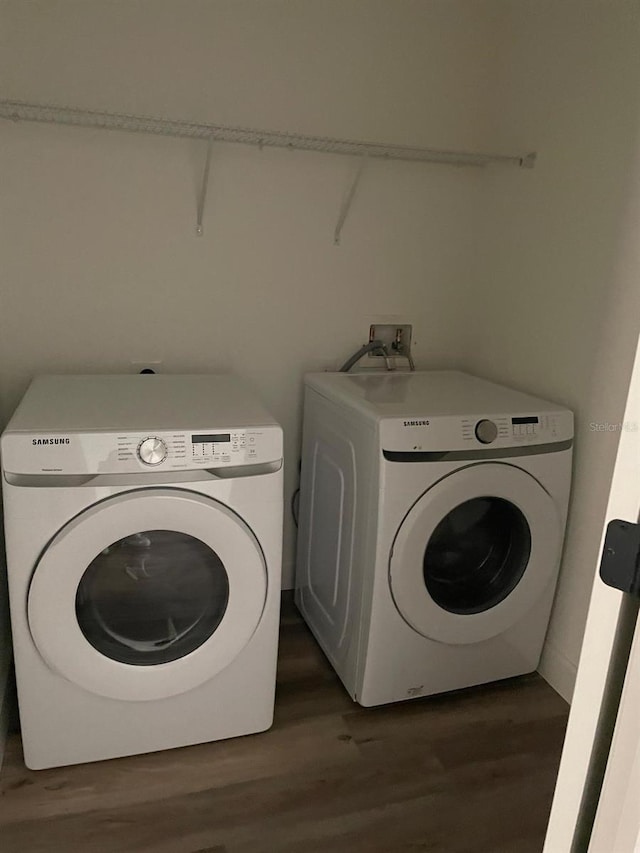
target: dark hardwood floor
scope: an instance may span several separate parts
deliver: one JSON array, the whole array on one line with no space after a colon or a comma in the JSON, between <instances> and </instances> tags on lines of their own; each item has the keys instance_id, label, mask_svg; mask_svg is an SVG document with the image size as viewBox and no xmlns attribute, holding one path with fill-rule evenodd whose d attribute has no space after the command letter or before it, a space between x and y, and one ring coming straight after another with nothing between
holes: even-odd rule
<instances>
[{"instance_id":1,"label":"dark hardwood floor","mask_svg":"<svg viewBox=\"0 0 640 853\"><path fill-rule=\"evenodd\" d=\"M268 733L221 742L86 765L34 772L24 767L18 734L11 737L0 780L0 850L4 853L74 853L380 853L540 853L542 846L568 712L568 705L537 675L377 709L363 709L352 703L291 605L284 606L275 723Z\"/></svg>"}]
</instances>

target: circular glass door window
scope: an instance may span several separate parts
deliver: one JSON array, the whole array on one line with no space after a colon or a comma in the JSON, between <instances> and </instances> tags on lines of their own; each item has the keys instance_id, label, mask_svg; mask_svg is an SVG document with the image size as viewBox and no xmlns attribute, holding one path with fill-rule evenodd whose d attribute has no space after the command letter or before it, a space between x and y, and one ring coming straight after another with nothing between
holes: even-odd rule
<instances>
[{"instance_id":1,"label":"circular glass door window","mask_svg":"<svg viewBox=\"0 0 640 853\"><path fill-rule=\"evenodd\" d=\"M478 497L458 505L441 520L434 531L425 550L423 564L424 581L430 596L443 609L456 614L474 614L490 609L505 599L514 589L524 574L531 552L531 533L526 518L515 505L501 498L489 497Z\"/></svg>"},{"instance_id":2,"label":"circular glass door window","mask_svg":"<svg viewBox=\"0 0 640 853\"><path fill-rule=\"evenodd\" d=\"M227 572L215 551L194 536L167 530L151 530L133 534L115 542L95 557L84 573L77 589L75 606L78 623L88 642L103 655L120 662L135 665L157 665L184 657L202 645L215 631L223 619L228 604L229 586Z\"/></svg>"}]
</instances>

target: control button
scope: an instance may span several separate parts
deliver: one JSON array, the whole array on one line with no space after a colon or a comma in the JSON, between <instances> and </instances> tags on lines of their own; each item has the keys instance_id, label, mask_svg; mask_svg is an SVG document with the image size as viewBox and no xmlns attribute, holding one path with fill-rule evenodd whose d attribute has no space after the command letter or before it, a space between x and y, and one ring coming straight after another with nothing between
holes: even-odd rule
<instances>
[{"instance_id":1,"label":"control button","mask_svg":"<svg viewBox=\"0 0 640 853\"><path fill-rule=\"evenodd\" d=\"M168 454L168 449L166 444L162 439L155 437L150 437L141 441L137 449L139 459L146 465L158 465L166 459Z\"/></svg>"},{"instance_id":2,"label":"control button","mask_svg":"<svg viewBox=\"0 0 640 853\"><path fill-rule=\"evenodd\" d=\"M480 442L484 444L490 444L495 440L498 434L498 430L496 425L492 420L484 419L478 422L475 427L475 435Z\"/></svg>"}]
</instances>

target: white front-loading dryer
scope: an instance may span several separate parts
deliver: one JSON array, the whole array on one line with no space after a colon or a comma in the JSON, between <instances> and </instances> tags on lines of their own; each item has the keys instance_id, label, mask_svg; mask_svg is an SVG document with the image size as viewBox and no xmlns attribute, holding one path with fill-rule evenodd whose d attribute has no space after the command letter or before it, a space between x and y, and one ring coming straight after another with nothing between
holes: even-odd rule
<instances>
[{"instance_id":1,"label":"white front-loading dryer","mask_svg":"<svg viewBox=\"0 0 640 853\"><path fill-rule=\"evenodd\" d=\"M282 429L235 377L204 376L142 376L40 377L32 383L2 438L2 462L10 604L25 763L34 769L108 758L247 734L269 728L273 718L280 590L282 521Z\"/></svg>"},{"instance_id":2,"label":"white front-loading dryer","mask_svg":"<svg viewBox=\"0 0 640 853\"><path fill-rule=\"evenodd\" d=\"M375 705L460 688L533 671L538 665L553 599L562 548L570 488L573 427L572 413L552 404L456 371L381 374L310 374L306 380L305 407L296 597L300 610L352 697L364 705Z\"/></svg>"}]
</instances>

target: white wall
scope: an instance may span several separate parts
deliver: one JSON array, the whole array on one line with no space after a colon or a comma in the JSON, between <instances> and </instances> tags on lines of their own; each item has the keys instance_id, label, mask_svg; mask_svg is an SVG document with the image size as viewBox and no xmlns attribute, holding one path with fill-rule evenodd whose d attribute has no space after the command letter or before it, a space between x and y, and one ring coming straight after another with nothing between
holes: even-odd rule
<instances>
[{"instance_id":1,"label":"white wall","mask_svg":"<svg viewBox=\"0 0 640 853\"><path fill-rule=\"evenodd\" d=\"M521 0L505 4L496 87L499 115L495 126L501 145L518 148L530 146L540 153L532 178L517 172L497 171L487 197L487 216L478 237L478 276L469 298L467 367L500 381L518 386L567 405L576 412L575 472L571 513L559 588L540 670L565 697L572 694L618 433L592 431L590 423L621 420L638 329L640 293L621 295L613 288L620 230L628 200L629 172L637 146L640 84L640 5L634 0Z\"/></svg>"},{"instance_id":2,"label":"white wall","mask_svg":"<svg viewBox=\"0 0 640 853\"><path fill-rule=\"evenodd\" d=\"M68 128L3 122L0 126L0 240L1 274L0 385L3 416L8 416L33 373L45 371L130 371L130 362L161 359L167 372L230 369L249 379L287 430L287 498L295 487L303 371L337 365L366 339L370 316L400 315L413 324L419 365L455 365L460 349L459 305L472 274L471 241L486 175L474 170L419 164L370 162L338 247L333 246L333 228L357 162L334 156L217 145L214 152L203 238L195 237L196 194L204 156L204 143ZM267 0L147 0L6 2L0 2L0 97L363 139L475 150L489 141L494 22L489 2L388 0ZM292 579L292 530L287 519L284 581Z\"/></svg>"}]
</instances>

